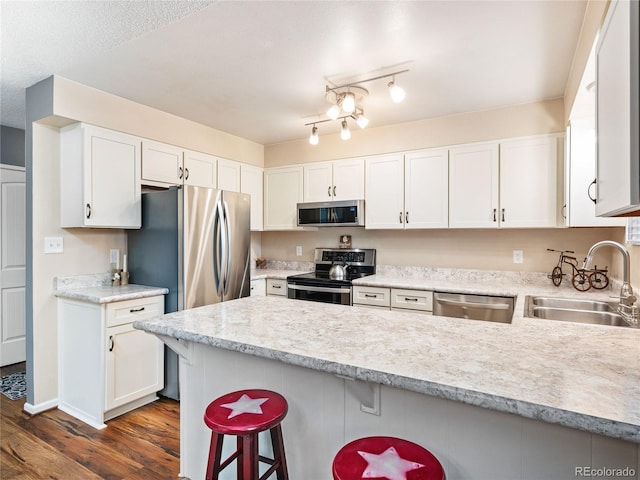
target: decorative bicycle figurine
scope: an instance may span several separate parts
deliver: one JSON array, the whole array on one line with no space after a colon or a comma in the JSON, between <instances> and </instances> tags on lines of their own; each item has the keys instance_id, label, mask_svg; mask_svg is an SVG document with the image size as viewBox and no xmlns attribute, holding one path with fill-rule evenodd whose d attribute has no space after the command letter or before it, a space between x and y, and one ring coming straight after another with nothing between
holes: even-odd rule
<instances>
[{"instance_id":1,"label":"decorative bicycle figurine","mask_svg":"<svg viewBox=\"0 0 640 480\"><path fill-rule=\"evenodd\" d=\"M546 250L560 253L558 263L553 269L549 277L555 286L559 286L563 280L564 274L562 268L563 263L571 266L572 270L572 284L574 288L580 291L587 291L592 287L596 289L603 289L607 287L609 283L607 272L607 268L603 269L598 269L596 265L593 269L586 270L582 268L578 268L578 262L575 256L566 255L576 253L573 251L560 251L549 248Z\"/></svg>"}]
</instances>

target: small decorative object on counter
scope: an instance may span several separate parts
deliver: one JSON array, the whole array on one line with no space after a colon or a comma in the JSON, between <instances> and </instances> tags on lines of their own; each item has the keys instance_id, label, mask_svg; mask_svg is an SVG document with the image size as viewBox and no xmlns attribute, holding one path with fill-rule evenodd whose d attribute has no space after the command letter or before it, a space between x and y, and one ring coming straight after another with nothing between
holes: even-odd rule
<instances>
[{"instance_id":1,"label":"small decorative object on counter","mask_svg":"<svg viewBox=\"0 0 640 480\"><path fill-rule=\"evenodd\" d=\"M129 272L123 271L121 271L120 274L120 285L123 286L128 285L129 283Z\"/></svg>"},{"instance_id":2,"label":"small decorative object on counter","mask_svg":"<svg viewBox=\"0 0 640 480\"><path fill-rule=\"evenodd\" d=\"M562 270L562 264L567 264L571 266L573 274L572 277L572 284L577 291L587 291L592 287L596 289L605 289L609 284L609 280L607 275L608 267L599 270L596 265L593 269L578 268L577 258L566 254L571 253L575 251L560 251L548 248L547 250L560 253L559 259L557 264L548 276L552 281L555 286L559 286L563 280L564 274Z\"/></svg>"},{"instance_id":3,"label":"small decorative object on counter","mask_svg":"<svg viewBox=\"0 0 640 480\"><path fill-rule=\"evenodd\" d=\"M267 265L267 261L266 259L262 257L259 257L255 259L256 264L256 268L263 269L265 269Z\"/></svg>"},{"instance_id":4,"label":"small decorative object on counter","mask_svg":"<svg viewBox=\"0 0 640 480\"><path fill-rule=\"evenodd\" d=\"M112 272L112 279L111 277L112 282L112 286L120 286L121 284L121 275L120 270L116 269Z\"/></svg>"},{"instance_id":5,"label":"small decorative object on counter","mask_svg":"<svg viewBox=\"0 0 640 480\"><path fill-rule=\"evenodd\" d=\"M340 238L339 244L339 248L346 249L351 248L352 242L352 236L350 235L341 235Z\"/></svg>"}]
</instances>

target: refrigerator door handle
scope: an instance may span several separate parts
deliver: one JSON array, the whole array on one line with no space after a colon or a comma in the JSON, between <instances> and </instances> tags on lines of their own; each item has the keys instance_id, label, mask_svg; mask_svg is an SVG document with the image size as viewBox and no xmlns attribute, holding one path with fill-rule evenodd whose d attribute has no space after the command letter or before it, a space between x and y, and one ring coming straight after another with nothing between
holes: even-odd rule
<instances>
[{"instance_id":1,"label":"refrigerator door handle","mask_svg":"<svg viewBox=\"0 0 640 480\"><path fill-rule=\"evenodd\" d=\"M225 250L222 240L222 232L224 219L223 218L223 214L220 202L217 201L214 215L213 232L213 268L215 288L218 296L222 297L222 290L224 277L224 273L222 270L222 258L224 258Z\"/></svg>"},{"instance_id":2,"label":"refrigerator door handle","mask_svg":"<svg viewBox=\"0 0 640 480\"><path fill-rule=\"evenodd\" d=\"M225 273L223 283L224 287L223 290L223 294L227 294L229 283L229 277L231 273L232 246L231 238L231 234L230 215L228 204L226 201L223 201L224 211L225 238L226 240L226 257L224 258L225 264Z\"/></svg>"}]
</instances>

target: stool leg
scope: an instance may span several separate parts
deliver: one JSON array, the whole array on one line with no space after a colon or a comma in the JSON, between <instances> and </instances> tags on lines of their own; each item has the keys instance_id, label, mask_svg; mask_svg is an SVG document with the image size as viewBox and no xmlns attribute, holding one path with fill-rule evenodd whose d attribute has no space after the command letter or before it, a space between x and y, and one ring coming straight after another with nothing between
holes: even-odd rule
<instances>
[{"instance_id":1,"label":"stool leg","mask_svg":"<svg viewBox=\"0 0 640 480\"><path fill-rule=\"evenodd\" d=\"M254 480L259 478L258 447L258 434L251 434L249 435L245 435L241 437L242 441L242 457L241 462L242 466L243 480Z\"/></svg>"},{"instance_id":2,"label":"stool leg","mask_svg":"<svg viewBox=\"0 0 640 480\"><path fill-rule=\"evenodd\" d=\"M237 457L236 464L237 480L244 480L243 469L243 460L244 455L243 446L243 436L236 436L237 444L237 451L239 452L239 456Z\"/></svg>"},{"instance_id":3,"label":"stool leg","mask_svg":"<svg viewBox=\"0 0 640 480\"><path fill-rule=\"evenodd\" d=\"M279 462L279 465L276 470L277 476L277 480L288 480L288 472L286 462L285 452L282 432L281 425L279 424L270 430L271 438L274 454L274 460Z\"/></svg>"},{"instance_id":4,"label":"stool leg","mask_svg":"<svg viewBox=\"0 0 640 480\"><path fill-rule=\"evenodd\" d=\"M212 433L208 460L206 474L206 480L218 480L219 470L220 465L223 442L223 435L214 433Z\"/></svg>"}]
</instances>

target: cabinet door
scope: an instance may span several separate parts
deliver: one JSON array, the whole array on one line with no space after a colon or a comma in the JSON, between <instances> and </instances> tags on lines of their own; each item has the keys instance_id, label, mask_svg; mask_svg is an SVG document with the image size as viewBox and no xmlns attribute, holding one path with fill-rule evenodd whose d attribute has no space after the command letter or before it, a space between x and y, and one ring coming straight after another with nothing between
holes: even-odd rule
<instances>
[{"instance_id":1,"label":"cabinet door","mask_svg":"<svg viewBox=\"0 0 640 480\"><path fill-rule=\"evenodd\" d=\"M142 174L141 178L143 183L154 182L159 182L174 185L183 183L183 151L181 148L147 140L142 141Z\"/></svg>"},{"instance_id":2,"label":"cabinet door","mask_svg":"<svg viewBox=\"0 0 640 480\"><path fill-rule=\"evenodd\" d=\"M266 169L264 173L264 230L297 230L297 204L303 201L303 167L301 166Z\"/></svg>"},{"instance_id":3,"label":"cabinet door","mask_svg":"<svg viewBox=\"0 0 640 480\"><path fill-rule=\"evenodd\" d=\"M428 228L448 228L449 201L448 188L448 149L435 149L411 153L405 156L405 228L409 229Z\"/></svg>"},{"instance_id":4,"label":"cabinet door","mask_svg":"<svg viewBox=\"0 0 640 480\"><path fill-rule=\"evenodd\" d=\"M499 216L498 211L499 177L498 144L490 143L451 148L449 152L449 165L450 169L449 182L449 226L453 228L498 228Z\"/></svg>"},{"instance_id":5,"label":"cabinet door","mask_svg":"<svg viewBox=\"0 0 640 480\"><path fill-rule=\"evenodd\" d=\"M253 279L250 283L250 296L266 296L266 279Z\"/></svg>"},{"instance_id":6,"label":"cabinet door","mask_svg":"<svg viewBox=\"0 0 640 480\"><path fill-rule=\"evenodd\" d=\"M183 174L184 185L212 188L217 188L217 157L199 152L188 151L184 151Z\"/></svg>"},{"instance_id":7,"label":"cabinet door","mask_svg":"<svg viewBox=\"0 0 640 480\"><path fill-rule=\"evenodd\" d=\"M133 328L132 324L126 324L107 329L106 364L106 389L105 410L107 411L163 389L164 383L163 343L153 335Z\"/></svg>"},{"instance_id":8,"label":"cabinet door","mask_svg":"<svg viewBox=\"0 0 640 480\"><path fill-rule=\"evenodd\" d=\"M241 167L241 193L249 194L251 197L251 231L261 231L263 228L263 169L261 168L243 164Z\"/></svg>"},{"instance_id":9,"label":"cabinet door","mask_svg":"<svg viewBox=\"0 0 640 480\"><path fill-rule=\"evenodd\" d=\"M241 163L230 160L219 158L218 161L218 181L217 179L218 189L227 191L240 192L241 188Z\"/></svg>"},{"instance_id":10,"label":"cabinet door","mask_svg":"<svg viewBox=\"0 0 640 480\"><path fill-rule=\"evenodd\" d=\"M334 200L359 200L365 198L365 163L364 159L350 159L346 160L338 160L333 163L333 183L332 192Z\"/></svg>"},{"instance_id":11,"label":"cabinet door","mask_svg":"<svg viewBox=\"0 0 640 480\"><path fill-rule=\"evenodd\" d=\"M84 156L85 169L84 174L84 192L86 212L84 226L123 228L141 228L141 193L139 177L140 173L140 140L135 137L94 127L87 127L85 131Z\"/></svg>"},{"instance_id":12,"label":"cabinet door","mask_svg":"<svg viewBox=\"0 0 640 480\"><path fill-rule=\"evenodd\" d=\"M557 223L557 141L556 137L543 136L534 138L504 142L500 143L500 227L555 227Z\"/></svg>"},{"instance_id":13,"label":"cabinet door","mask_svg":"<svg viewBox=\"0 0 640 480\"><path fill-rule=\"evenodd\" d=\"M365 224L367 229L404 229L404 159L402 154L374 156L366 158L365 216L366 220Z\"/></svg>"},{"instance_id":14,"label":"cabinet door","mask_svg":"<svg viewBox=\"0 0 640 480\"><path fill-rule=\"evenodd\" d=\"M333 200L333 171L332 162L321 162L319 163L308 164L303 166L303 190L305 202L319 202Z\"/></svg>"},{"instance_id":15,"label":"cabinet door","mask_svg":"<svg viewBox=\"0 0 640 480\"><path fill-rule=\"evenodd\" d=\"M640 62L638 49L639 35L639 3L635 1L619 1L611 1L601 32L597 48L596 74L597 96L596 124L597 138L597 194L596 215L601 216L610 216L640 210L640 147L638 133L640 129L640 89L638 71Z\"/></svg>"}]
</instances>

